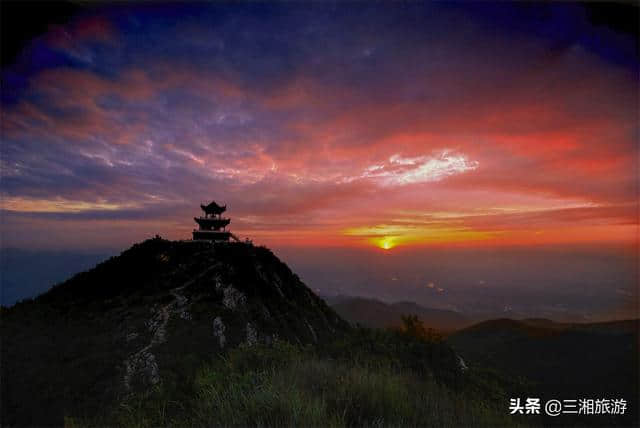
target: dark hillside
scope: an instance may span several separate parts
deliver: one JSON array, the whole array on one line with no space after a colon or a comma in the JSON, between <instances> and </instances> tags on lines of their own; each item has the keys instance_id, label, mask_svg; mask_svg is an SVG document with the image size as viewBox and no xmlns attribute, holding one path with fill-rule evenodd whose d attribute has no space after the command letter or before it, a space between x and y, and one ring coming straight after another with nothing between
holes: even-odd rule
<instances>
[{"instance_id":1,"label":"dark hillside","mask_svg":"<svg viewBox=\"0 0 640 428\"><path fill-rule=\"evenodd\" d=\"M108 404L131 393L160 383L178 390L185 387L200 363L228 348L272 343L276 338L296 344L312 344L328 340L346 331L349 327L268 249L245 244L215 244L196 242L173 242L156 238L141 243L86 272L77 275L35 299L24 301L2 311L2 425L61 425L65 415L94 415L108 409Z\"/></svg>"},{"instance_id":2,"label":"dark hillside","mask_svg":"<svg viewBox=\"0 0 640 428\"><path fill-rule=\"evenodd\" d=\"M624 416L590 416L573 419L569 416L548 420L544 423L555 425L569 424L611 426L634 426L637 421L638 379L638 320L585 324L555 323L548 320L530 320L518 321L507 319L499 319L480 323L452 334L446 339L462 356L471 368L486 367L515 378L524 378L532 384L528 396L538 396L545 399L620 398L626 399L630 407Z\"/></svg>"}]
</instances>

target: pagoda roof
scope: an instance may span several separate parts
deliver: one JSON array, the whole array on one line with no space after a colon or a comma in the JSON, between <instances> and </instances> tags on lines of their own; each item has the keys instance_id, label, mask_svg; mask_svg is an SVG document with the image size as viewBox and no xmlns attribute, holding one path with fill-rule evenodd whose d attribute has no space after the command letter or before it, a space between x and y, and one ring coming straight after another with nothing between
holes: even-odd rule
<instances>
[{"instance_id":1,"label":"pagoda roof","mask_svg":"<svg viewBox=\"0 0 640 428\"><path fill-rule=\"evenodd\" d=\"M203 211L207 214L220 214L226 210L226 204L223 206L218 205L215 201L213 201L207 205L200 205Z\"/></svg>"},{"instance_id":2,"label":"pagoda roof","mask_svg":"<svg viewBox=\"0 0 640 428\"><path fill-rule=\"evenodd\" d=\"M207 226L222 227L227 226L230 222L231 220L227 218L212 218L198 217L194 217L195 222L199 224L200 225Z\"/></svg>"}]
</instances>

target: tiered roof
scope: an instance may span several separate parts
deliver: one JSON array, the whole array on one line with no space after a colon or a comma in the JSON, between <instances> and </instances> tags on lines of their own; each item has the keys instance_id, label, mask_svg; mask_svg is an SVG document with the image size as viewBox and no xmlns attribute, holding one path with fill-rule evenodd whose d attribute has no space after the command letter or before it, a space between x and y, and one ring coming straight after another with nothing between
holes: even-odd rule
<instances>
[{"instance_id":1,"label":"tiered roof","mask_svg":"<svg viewBox=\"0 0 640 428\"><path fill-rule=\"evenodd\" d=\"M205 215L219 215L226 211L226 205L222 206L218 205L215 201L212 201L212 202L205 206L206 205L200 205L202 209L205 213Z\"/></svg>"},{"instance_id":2,"label":"tiered roof","mask_svg":"<svg viewBox=\"0 0 640 428\"><path fill-rule=\"evenodd\" d=\"M226 205L223 206L219 205L214 201L213 201L207 205L200 205L204 212L204 216L198 217L194 217L195 222L199 225L198 230L193 230L193 239L195 240L224 241L228 241L232 235L232 234L224 229L230 223L230 219L221 217L221 215L226 209Z\"/></svg>"}]
</instances>

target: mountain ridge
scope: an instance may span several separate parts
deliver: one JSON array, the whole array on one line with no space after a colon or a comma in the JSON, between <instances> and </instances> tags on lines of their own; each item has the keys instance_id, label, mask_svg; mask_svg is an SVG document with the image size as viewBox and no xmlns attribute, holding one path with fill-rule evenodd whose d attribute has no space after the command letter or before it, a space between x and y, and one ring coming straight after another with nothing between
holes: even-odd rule
<instances>
[{"instance_id":1,"label":"mountain ridge","mask_svg":"<svg viewBox=\"0 0 640 428\"><path fill-rule=\"evenodd\" d=\"M134 245L127 250L57 285L38 297L24 300L8 308L2 308L2 402L2 423L36 425L59 421L67 413L78 413L76 407L95 413L99 408L87 409L84 395L101 398L94 404L114 401L134 391L148 388L161 382L179 387L184 376L191 376L196 364L184 361L204 361L225 349L271 343L279 339L303 345L321 342L347 331L350 327L268 249L245 243L215 243L191 241L168 241L157 237ZM33 413L33 390L48 391L39 398L40 413Z\"/></svg>"},{"instance_id":2,"label":"mountain ridge","mask_svg":"<svg viewBox=\"0 0 640 428\"><path fill-rule=\"evenodd\" d=\"M525 392L530 395L549 399L564 398L623 398L629 403L638 403L638 350L640 323L638 319L583 324L579 323L558 323L548 320L516 320L504 318L484 321L456 332L447 337L447 341L473 370L479 367L492 370L514 379L527 379L531 381ZM633 426L637 423L637 408L631 404L626 414L619 417L604 417L597 419L578 418L570 423L578 425ZM545 418L545 425L561 425L562 421Z\"/></svg>"},{"instance_id":3,"label":"mountain ridge","mask_svg":"<svg viewBox=\"0 0 640 428\"><path fill-rule=\"evenodd\" d=\"M410 301L402 301L387 303L377 299L357 296L335 296L327 300L329 305L342 317L350 322L371 328L396 328L402 325L402 316L417 315L427 327L446 332L458 329L472 324L473 320L461 313L449 310L430 308Z\"/></svg>"}]
</instances>

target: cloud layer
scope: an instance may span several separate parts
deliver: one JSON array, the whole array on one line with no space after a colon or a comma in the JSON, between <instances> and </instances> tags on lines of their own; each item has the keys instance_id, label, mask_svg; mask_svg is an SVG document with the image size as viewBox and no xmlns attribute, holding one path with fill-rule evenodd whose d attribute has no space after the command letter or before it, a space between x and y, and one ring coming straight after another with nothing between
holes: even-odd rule
<instances>
[{"instance_id":1,"label":"cloud layer","mask_svg":"<svg viewBox=\"0 0 640 428\"><path fill-rule=\"evenodd\" d=\"M200 202L214 198L228 203L236 232L273 245L357 245L378 237L400 243L458 242L513 243L631 241L637 227L637 161L638 111L637 58L627 54L634 38L589 22L583 8L573 5L540 5L537 12L514 5L512 20L503 21L504 9L439 5L291 4L119 6L85 14L31 42L17 63L3 70L2 117L2 226L5 245L122 245L140 237L158 233L174 238L189 236L191 217ZM109 237L90 232L100 227Z\"/></svg>"}]
</instances>

